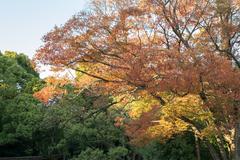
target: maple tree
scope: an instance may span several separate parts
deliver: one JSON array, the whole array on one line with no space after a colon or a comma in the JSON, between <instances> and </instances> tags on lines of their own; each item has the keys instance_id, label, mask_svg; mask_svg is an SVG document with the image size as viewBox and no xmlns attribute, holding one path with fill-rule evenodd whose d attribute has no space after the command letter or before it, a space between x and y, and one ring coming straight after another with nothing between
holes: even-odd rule
<instances>
[{"instance_id":1,"label":"maple tree","mask_svg":"<svg viewBox=\"0 0 240 160\"><path fill-rule=\"evenodd\" d=\"M226 160L231 158L240 159L239 146L240 121L239 117L240 83L239 25L240 11L239 0L187 0L183 1L177 0L94 0L91 11L81 12L74 16L64 25L60 27L56 27L44 37L44 44L38 51L35 57L36 62L64 68L69 68L93 78L90 82L98 91L116 96L127 94L135 97L147 95L159 101L160 108L173 108L173 110L166 111L171 117L174 123L178 121L187 125L198 132L199 138L205 140L214 160L222 159ZM214 133L214 137L218 140L220 155L212 146L208 136L201 133L210 127ZM197 99L199 114L194 115L190 114L194 108L191 101L186 101L184 105L177 105L178 99L184 99L190 95L190 99ZM140 121L148 128L152 126L148 115L145 120ZM200 113L207 113L207 117L201 117ZM223 148L227 140L227 149ZM191 108L186 112L185 107ZM156 115L156 120L160 117Z\"/></svg>"},{"instance_id":2,"label":"maple tree","mask_svg":"<svg viewBox=\"0 0 240 160\"><path fill-rule=\"evenodd\" d=\"M45 104L47 104L56 98L62 96L62 95L67 93L66 88L64 88L64 86L70 84L70 81L66 78L62 78L48 77L45 79L45 83L46 83L44 87L42 87L42 89L34 93L33 96L37 99Z\"/></svg>"}]
</instances>

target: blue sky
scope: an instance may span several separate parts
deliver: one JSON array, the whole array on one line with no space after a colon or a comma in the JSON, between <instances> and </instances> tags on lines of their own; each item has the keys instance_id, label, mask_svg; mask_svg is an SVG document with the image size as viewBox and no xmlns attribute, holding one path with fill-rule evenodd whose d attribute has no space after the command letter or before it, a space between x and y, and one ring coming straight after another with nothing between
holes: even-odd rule
<instances>
[{"instance_id":1,"label":"blue sky","mask_svg":"<svg viewBox=\"0 0 240 160\"><path fill-rule=\"evenodd\" d=\"M32 57L37 49L39 48L42 43L42 36L52 29L56 25L64 24L72 15L78 12L83 9L87 9L89 7L88 0L0 0L0 49L2 52L6 50L11 50L27 54L28 56Z\"/></svg>"}]
</instances>

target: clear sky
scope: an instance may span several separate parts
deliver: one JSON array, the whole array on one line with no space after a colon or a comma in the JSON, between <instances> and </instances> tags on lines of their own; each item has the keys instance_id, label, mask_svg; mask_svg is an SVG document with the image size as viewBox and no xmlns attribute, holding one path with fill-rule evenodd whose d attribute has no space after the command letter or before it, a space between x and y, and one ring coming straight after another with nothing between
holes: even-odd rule
<instances>
[{"instance_id":1,"label":"clear sky","mask_svg":"<svg viewBox=\"0 0 240 160\"><path fill-rule=\"evenodd\" d=\"M89 0L0 0L0 49L2 52L6 50L11 50L27 54L28 56L32 57L37 49L39 48L42 43L42 36L52 29L56 25L64 24L71 16L83 9L87 9Z\"/></svg>"}]
</instances>

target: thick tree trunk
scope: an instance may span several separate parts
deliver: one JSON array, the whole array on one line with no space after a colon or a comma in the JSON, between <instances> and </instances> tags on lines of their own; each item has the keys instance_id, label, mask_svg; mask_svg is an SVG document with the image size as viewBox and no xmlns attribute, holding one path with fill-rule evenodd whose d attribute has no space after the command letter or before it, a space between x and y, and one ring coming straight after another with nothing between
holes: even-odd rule
<instances>
[{"instance_id":1,"label":"thick tree trunk","mask_svg":"<svg viewBox=\"0 0 240 160\"><path fill-rule=\"evenodd\" d=\"M240 122L239 117L235 127L234 143L235 147L234 148L235 150L233 152L234 156L234 160L240 160Z\"/></svg>"},{"instance_id":2,"label":"thick tree trunk","mask_svg":"<svg viewBox=\"0 0 240 160\"><path fill-rule=\"evenodd\" d=\"M234 109L235 111L235 122L236 120L233 134L232 136L233 138L233 143L232 147L233 145L232 150L233 160L240 160L240 118L239 105L237 101Z\"/></svg>"}]
</instances>

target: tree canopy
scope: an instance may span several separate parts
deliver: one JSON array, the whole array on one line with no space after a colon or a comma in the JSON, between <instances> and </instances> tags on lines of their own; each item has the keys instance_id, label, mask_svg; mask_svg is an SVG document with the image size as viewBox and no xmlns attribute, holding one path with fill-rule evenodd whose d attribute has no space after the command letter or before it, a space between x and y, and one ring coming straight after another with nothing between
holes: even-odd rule
<instances>
[{"instance_id":1,"label":"tree canopy","mask_svg":"<svg viewBox=\"0 0 240 160\"><path fill-rule=\"evenodd\" d=\"M237 151L238 146L239 120L240 83L239 34L239 1L235 0L228 1L218 0L191 0L187 1L173 0L92 0L92 9L78 13L62 26L56 27L44 37L44 44L38 51L34 61L60 68L70 68L95 79L88 84L103 94L110 94L116 97L125 96L125 100L130 101L148 97L159 101L154 106L159 106L159 112L153 109L139 117L140 127L133 122L136 128L140 128L144 134L151 132L152 138L158 137L162 131L159 127L163 124L178 127L180 132L184 130L192 130L198 138L206 142L213 159L228 159L240 157ZM213 139L218 144L219 154L213 145ZM174 130L168 127L168 135L174 134Z\"/></svg>"},{"instance_id":2,"label":"tree canopy","mask_svg":"<svg viewBox=\"0 0 240 160\"><path fill-rule=\"evenodd\" d=\"M28 57L23 54L18 54L14 52L8 51L0 55L0 121L0 156L10 156L29 155L34 154L35 136L36 131L38 122L42 120L41 111L41 107L37 106L40 102L34 98L32 94L37 91L41 89L43 83L38 76L38 73L34 71L32 66Z\"/></svg>"},{"instance_id":3,"label":"tree canopy","mask_svg":"<svg viewBox=\"0 0 240 160\"><path fill-rule=\"evenodd\" d=\"M0 55L0 156L25 156L29 155L60 156L66 159L127 160L148 160L152 159L175 160L202 159L225 160L240 160L240 41L240 0L91 0L91 8L76 14L63 25L55 27L43 37L43 45L39 48L32 62L26 55L8 51ZM41 80L36 70L39 65L50 65L53 71L73 70L75 75L58 77L50 76Z\"/></svg>"}]
</instances>

